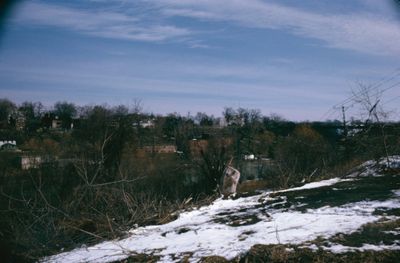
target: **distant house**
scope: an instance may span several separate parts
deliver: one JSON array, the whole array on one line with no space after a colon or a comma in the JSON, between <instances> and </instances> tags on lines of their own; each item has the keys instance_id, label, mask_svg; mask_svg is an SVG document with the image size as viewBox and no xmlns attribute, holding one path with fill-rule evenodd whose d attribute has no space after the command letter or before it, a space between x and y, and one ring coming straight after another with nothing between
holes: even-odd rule
<instances>
[{"instance_id":1,"label":"distant house","mask_svg":"<svg viewBox=\"0 0 400 263\"><path fill-rule=\"evenodd\" d=\"M66 130L73 129L75 126L79 126L80 119L73 119L69 118L65 119L62 119L57 115L53 113L47 113L42 117L41 122L42 128L54 130Z\"/></svg>"},{"instance_id":2,"label":"distant house","mask_svg":"<svg viewBox=\"0 0 400 263\"><path fill-rule=\"evenodd\" d=\"M16 111L10 115L8 119L8 121L10 125L15 127L16 130L21 131L25 129L26 123L26 119L25 115L21 112L20 111Z\"/></svg>"},{"instance_id":3,"label":"distant house","mask_svg":"<svg viewBox=\"0 0 400 263\"><path fill-rule=\"evenodd\" d=\"M225 118L223 116L222 118L218 118L216 122L217 122L217 123L216 127L219 128L223 128L228 126L228 124Z\"/></svg>"},{"instance_id":4,"label":"distant house","mask_svg":"<svg viewBox=\"0 0 400 263\"><path fill-rule=\"evenodd\" d=\"M18 150L17 146L16 141L0 141L0 151L18 151Z\"/></svg>"},{"instance_id":5,"label":"distant house","mask_svg":"<svg viewBox=\"0 0 400 263\"><path fill-rule=\"evenodd\" d=\"M244 160L256 160L256 158L254 154L246 154L242 157L244 157Z\"/></svg>"},{"instance_id":6,"label":"distant house","mask_svg":"<svg viewBox=\"0 0 400 263\"><path fill-rule=\"evenodd\" d=\"M15 126L16 130L17 130L21 131L25 129L26 123L26 117L22 115L18 115L15 122Z\"/></svg>"},{"instance_id":7,"label":"distant house","mask_svg":"<svg viewBox=\"0 0 400 263\"><path fill-rule=\"evenodd\" d=\"M36 153L22 151L18 149L16 141L6 141L2 140L0 143L0 152L2 155L6 155L12 158L15 168L19 168L23 170L27 170L35 168L40 168L41 165L45 163L49 163L55 160L55 157L50 155L46 156L40 155Z\"/></svg>"},{"instance_id":8,"label":"distant house","mask_svg":"<svg viewBox=\"0 0 400 263\"><path fill-rule=\"evenodd\" d=\"M54 116L56 117L53 119L52 118L51 128L54 129L60 129L62 128L62 124L63 124L62 120L60 120L58 116Z\"/></svg>"},{"instance_id":9,"label":"distant house","mask_svg":"<svg viewBox=\"0 0 400 263\"><path fill-rule=\"evenodd\" d=\"M155 126L154 120L153 119L149 119L149 120L140 121L140 126L143 128L154 128Z\"/></svg>"},{"instance_id":10,"label":"distant house","mask_svg":"<svg viewBox=\"0 0 400 263\"><path fill-rule=\"evenodd\" d=\"M155 126L155 120L153 119L145 119L147 120L142 120L138 122L136 121L132 123L133 127L136 128L140 127L143 128L154 128Z\"/></svg>"},{"instance_id":11,"label":"distant house","mask_svg":"<svg viewBox=\"0 0 400 263\"><path fill-rule=\"evenodd\" d=\"M45 155L32 152L23 152L23 153L19 155L19 159L20 167L23 170L35 169L39 168L43 165L48 165L54 163L54 165L57 161L57 164L61 166L65 166L69 163L73 163L74 159L63 159L60 161L56 156L50 155Z\"/></svg>"},{"instance_id":12,"label":"distant house","mask_svg":"<svg viewBox=\"0 0 400 263\"><path fill-rule=\"evenodd\" d=\"M223 127L230 126L240 126L240 127L244 126L245 122L245 119L243 117L239 116L235 116L235 117L228 120L225 118L221 118L220 125L221 127L223 124Z\"/></svg>"},{"instance_id":13,"label":"distant house","mask_svg":"<svg viewBox=\"0 0 400 263\"><path fill-rule=\"evenodd\" d=\"M21 161L20 160L21 168L21 169L26 170L39 168L43 161L41 156L35 155L25 154L20 157Z\"/></svg>"},{"instance_id":14,"label":"distant house","mask_svg":"<svg viewBox=\"0 0 400 263\"><path fill-rule=\"evenodd\" d=\"M141 148L147 153L157 153L161 154L172 153L176 153L177 151L177 147L174 145L156 145L152 146L145 146Z\"/></svg>"}]
</instances>

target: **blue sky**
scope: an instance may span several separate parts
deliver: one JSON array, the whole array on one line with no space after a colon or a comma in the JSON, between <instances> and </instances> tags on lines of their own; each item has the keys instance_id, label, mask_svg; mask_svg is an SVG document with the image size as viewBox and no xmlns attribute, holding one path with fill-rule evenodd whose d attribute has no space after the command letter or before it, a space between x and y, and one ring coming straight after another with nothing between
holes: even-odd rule
<instances>
[{"instance_id":1,"label":"blue sky","mask_svg":"<svg viewBox=\"0 0 400 263\"><path fill-rule=\"evenodd\" d=\"M318 120L322 118L341 118L338 111L323 115L335 104L347 98L360 82L370 86L400 69L400 14L393 0L310 0L304 1L276 0L106 0L38 1L34 0L17 3L5 21L0 41L0 97L6 97L16 102L29 101L41 101L48 106L57 101L67 100L81 105L99 103L131 105L135 99L141 99L147 112L162 113L176 112L184 114L200 111L219 116L225 106L235 107L258 108L265 114L277 113L291 120ZM396 114L397 105L400 101L400 86L396 86L384 93L385 106ZM400 75L385 84L383 88L400 81Z\"/></svg>"}]
</instances>

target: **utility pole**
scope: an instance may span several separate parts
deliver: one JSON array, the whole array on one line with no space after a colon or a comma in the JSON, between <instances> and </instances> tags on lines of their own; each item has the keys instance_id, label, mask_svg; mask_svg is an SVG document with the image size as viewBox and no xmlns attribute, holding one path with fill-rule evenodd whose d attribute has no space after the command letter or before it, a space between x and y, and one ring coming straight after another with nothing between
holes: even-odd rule
<instances>
[{"instance_id":1,"label":"utility pole","mask_svg":"<svg viewBox=\"0 0 400 263\"><path fill-rule=\"evenodd\" d=\"M348 133L347 128L345 114L345 108L343 104L342 108L343 124L344 136L347 137Z\"/></svg>"}]
</instances>

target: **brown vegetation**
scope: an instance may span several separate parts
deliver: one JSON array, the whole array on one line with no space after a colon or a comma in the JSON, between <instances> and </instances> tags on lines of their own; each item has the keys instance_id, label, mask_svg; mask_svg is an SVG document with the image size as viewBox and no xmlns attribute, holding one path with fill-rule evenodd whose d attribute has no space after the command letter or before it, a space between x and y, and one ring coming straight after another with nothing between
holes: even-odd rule
<instances>
[{"instance_id":1,"label":"brown vegetation","mask_svg":"<svg viewBox=\"0 0 400 263\"><path fill-rule=\"evenodd\" d=\"M133 108L97 106L78 107L68 102L57 103L52 112L45 112L42 103L24 103L18 106L4 98L0 103L0 140L15 140L22 152L41 156L43 161L38 167L26 170L21 170L18 152L0 152L0 240L10 261L34 261L43 256L59 252L86 243L93 243L108 238L118 238L135 225L161 224L174 219L177 211L199 205L207 204L217 196L222 174L228 160L233 157L233 167L243 167L248 160L242 160L246 153L270 160L253 166L257 169L251 176L255 181L239 183L239 192L250 192L258 189L287 187L317 178L341 175L355 163L375 156L377 152L364 150L381 144L381 124L377 131L373 126L349 138L336 133L340 122L298 124L274 117L263 116L256 110L226 108L224 113L228 126L220 127L214 117L200 114L195 117L183 117L179 115L155 116L143 113L139 104ZM398 139L399 131L397 124L384 125L386 141L391 147L385 147L389 154L398 153L400 147ZM51 124L57 115L61 122L60 127L53 128ZM167 151L163 145L169 145ZM144 122L152 124L144 126Z\"/></svg>"}]
</instances>

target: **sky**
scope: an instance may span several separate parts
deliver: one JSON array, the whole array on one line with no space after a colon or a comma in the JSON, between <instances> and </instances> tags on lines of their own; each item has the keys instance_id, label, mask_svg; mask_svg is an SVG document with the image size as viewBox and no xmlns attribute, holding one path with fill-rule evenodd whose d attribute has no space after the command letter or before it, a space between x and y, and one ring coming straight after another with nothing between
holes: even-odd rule
<instances>
[{"instance_id":1,"label":"sky","mask_svg":"<svg viewBox=\"0 0 400 263\"><path fill-rule=\"evenodd\" d=\"M141 99L145 111L162 114L176 112L184 115L200 111L220 116L225 107L260 109L264 115L275 113L294 121L333 119L341 119L341 112L331 108L347 99L361 85L385 90L380 103L392 113L393 118L398 118L397 105L400 101L400 7L396 6L396 0L303 0L127 0L33 0L17 2L2 21L0 39L0 96L20 103L24 101L40 101L46 105L51 105L58 101L67 101L82 105L90 104L129 105ZM346 110L357 113L356 107L348 104Z\"/></svg>"}]
</instances>

